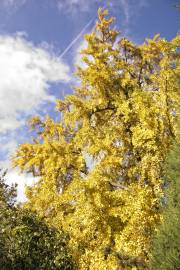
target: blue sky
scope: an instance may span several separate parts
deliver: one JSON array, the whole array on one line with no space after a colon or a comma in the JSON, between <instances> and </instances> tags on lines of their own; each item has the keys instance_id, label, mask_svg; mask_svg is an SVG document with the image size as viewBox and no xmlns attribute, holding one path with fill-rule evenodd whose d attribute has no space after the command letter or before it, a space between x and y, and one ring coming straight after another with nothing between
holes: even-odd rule
<instances>
[{"instance_id":1,"label":"blue sky","mask_svg":"<svg viewBox=\"0 0 180 270\"><path fill-rule=\"evenodd\" d=\"M116 16L116 27L121 30L122 36L126 36L138 44L143 42L146 37L152 38L157 33L169 40L177 34L179 25L175 20L180 19L180 12L174 6L178 1L168 0L110 0L108 1L98 0L0 0L0 113L0 167L9 167L8 182L14 182L15 181L19 183L19 199L24 198L23 191L25 183L30 184L33 180L31 176L19 175L17 171L10 168L10 158L18 144L28 141L30 136L26 123L28 118L35 113L41 116L48 114L55 118L54 107L54 102L56 98L61 98L65 95L71 92L71 87L74 82L73 71L74 73L74 64L80 63L80 56L79 51L84 45L83 38L83 34L79 35L84 29L84 33L91 31L97 16L97 10L99 6L108 8L110 15ZM62 53L69 48L63 56ZM73 46L69 46L73 40Z\"/></svg>"}]
</instances>

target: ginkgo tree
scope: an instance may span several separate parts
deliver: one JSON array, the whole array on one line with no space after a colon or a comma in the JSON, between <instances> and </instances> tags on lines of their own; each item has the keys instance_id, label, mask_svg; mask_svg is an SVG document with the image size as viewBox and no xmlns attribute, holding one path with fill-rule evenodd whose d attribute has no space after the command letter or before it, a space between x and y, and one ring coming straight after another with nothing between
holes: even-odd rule
<instances>
[{"instance_id":1,"label":"ginkgo tree","mask_svg":"<svg viewBox=\"0 0 180 270\"><path fill-rule=\"evenodd\" d=\"M176 37L171 41L167 41L157 35L152 39L146 39L142 45L136 45L127 39L119 37L119 32L112 28L113 18L107 18L107 10L98 9L99 19L92 33L85 35L88 47L82 51L83 66L77 68L77 75L80 81L79 85L75 87L73 94L66 96L64 100L57 100L56 108L61 117L61 121L56 121L48 116L43 120L36 116L31 119L30 124L37 134L32 143L20 145L14 159L14 165L39 177L39 181L31 187L26 190L28 201L25 206L37 211L41 215L46 217L47 221L58 228L62 227L70 236L69 244L79 269L99 270L120 269L139 269L144 268L148 260L148 252L152 236L157 224L161 221L160 205L163 192L162 165L172 140L176 135L176 125L178 110L178 87L176 79L180 69L177 60L177 49L180 37Z\"/></svg>"}]
</instances>

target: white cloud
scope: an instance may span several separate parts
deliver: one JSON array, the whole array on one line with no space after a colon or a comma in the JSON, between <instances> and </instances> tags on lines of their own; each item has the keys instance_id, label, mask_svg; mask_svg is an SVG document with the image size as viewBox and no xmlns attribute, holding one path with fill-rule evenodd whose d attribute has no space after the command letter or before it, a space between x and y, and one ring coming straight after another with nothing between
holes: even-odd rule
<instances>
[{"instance_id":1,"label":"white cloud","mask_svg":"<svg viewBox=\"0 0 180 270\"><path fill-rule=\"evenodd\" d=\"M26 186L29 186L38 181L38 178L34 178L33 176L25 174L20 174L17 170L13 169L9 171L8 170L6 177L7 181L5 182L8 184L17 183L18 185L17 190L18 194L17 198L18 202L24 202L26 199L26 195L25 197L24 191Z\"/></svg>"},{"instance_id":2,"label":"white cloud","mask_svg":"<svg viewBox=\"0 0 180 270\"><path fill-rule=\"evenodd\" d=\"M130 7L129 2L126 0L119 0L119 2L123 9L123 11L125 18L125 23L129 23L131 10Z\"/></svg>"},{"instance_id":3,"label":"white cloud","mask_svg":"<svg viewBox=\"0 0 180 270\"><path fill-rule=\"evenodd\" d=\"M0 6L2 7L9 8L18 8L23 5L28 1L26 0L1 0Z\"/></svg>"},{"instance_id":4,"label":"white cloud","mask_svg":"<svg viewBox=\"0 0 180 270\"><path fill-rule=\"evenodd\" d=\"M6 179L6 183L10 185L13 183L17 183L18 184L17 189L17 201L20 202L24 202L26 199L25 192L25 186L29 186L36 182L38 179L38 177L34 178L32 175L25 173L19 173L21 172L17 169L13 169L11 165L11 159L18 145L17 140L16 142L15 138L9 138L9 140L5 143L0 144L2 154L7 152L8 155L6 156L5 154L3 155L7 158L3 160L0 160L0 168L3 168L4 170L8 169L5 179ZM3 136L0 137L3 139Z\"/></svg>"},{"instance_id":5,"label":"white cloud","mask_svg":"<svg viewBox=\"0 0 180 270\"><path fill-rule=\"evenodd\" d=\"M136 17L140 16L140 12L142 8L147 6L147 0L114 0L116 1L112 1L112 7L117 8L121 8L124 15L124 25L128 25L134 21Z\"/></svg>"},{"instance_id":6,"label":"white cloud","mask_svg":"<svg viewBox=\"0 0 180 270\"><path fill-rule=\"evenodd\" d=\"M69 67L63 63L59 57L55 55L43 46L36 47L25 38L22 34L13 36L0 36L0 150L0 167L5 168L10 168L10 158L17 146L19 138L23 136L23 134L18 134L17 129L23 126L28 116L35 112L36 109L40 109L41 105L47 102L51 102L55 100L54 96L48 94L48 88L50 87L50 83L63 82L69 82L70 78L69 74ZM18 193L18 199L24 199L24 185L32 182L33 178L24 174L20 176L16 170L10 170L7 176L8 182L16 182L19 184Z\"/></svg>"},{"instance_id":7,"label":"white cloud","mask_svg":"<svg viewBox=\"0 0 180 270\"><path fill-rule=\"evenodd\" d=\"M29 0L0 0L0 9L4 10L4 11L8 13L6 14L12 15L14 13L20 8L25 5L25 3Z\"/></svg>"},{"instance_id":8,"label":"white cloud","mask_svg":"<svg viewBox=\"0 0 180 270\"><path fill-rule=\"evenodd\" d=\"M89 10L94 4L101 4L102 2L102 0L56 0L59 10L61 10L63 9L69 12L76 12L80 10L81 11L85 12Z\"/></svg>"},{"instance_id":9,"label":"white cloud","mask_svg":"<svg viewBox=\"0 0 180 270\"><path fill-rule=\"evenodd\" d=\"M2 154L3 152L6 153L10 153L8 154L14 153L15 150L18 144L16 140L14 139L10 139L7 143L2 143L0 146L1 146L1 150ZM11 158L11 156L7 157L10 158ZM4 141L6 141L5 139ZM0 163L1 165L1 161ZM3 136L2 137L3 139Z\"/></svg>"},{"instance_id":10,"label":"white cloud","mask_svg":"<svg viewBox=\"0 0 180 270\"><path fill-rule=\"evenodd\" d=\"M86 12L90 10L94 5L103 7L104 8L112 9L121 10L125 18L125 22L129 22L132 16L135 15L138 10L147 5L148 1L146 0L112 0L108 1L98 0L56 0L57 6L60 10L64 10L68 12L80 12L78 11Z\"/></svg>"},{"instance_id":11,"label":"white cloud","mask_svg":"<svg viewBox=\"0 0 180 270\"><path fill-rule=\"evenodd\" d=\"M49 95L47 91L49 87L49 82L57 82L61 81L68 82L70 79L68 73L69 69L56 55L51 55L44 49L40 47L36 47L21 36L17 35L13 37L9 36L0 36L0 110L0 133L4 133L9 130L13 130L21 125L28 115L41 104L45 102L50 102L54 100L54 96Z\"/></svg>"}]
</instances>

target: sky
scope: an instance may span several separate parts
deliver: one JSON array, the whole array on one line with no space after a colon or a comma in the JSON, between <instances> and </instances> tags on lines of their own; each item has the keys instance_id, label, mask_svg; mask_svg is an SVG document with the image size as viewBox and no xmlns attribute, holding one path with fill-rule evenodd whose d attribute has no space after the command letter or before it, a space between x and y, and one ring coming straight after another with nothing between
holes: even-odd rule
<instances>
[{"instance_id":1,"label":"sky","mask_svg":"<svg viewBox=\"0 0 180 270\"><path fill-rule=\"evenodd\" d=\"M85 45L83 38L84 33L91 32L97 18L97 11L98 7L108 8L110 15L116 17L115 27L121 30L121 35L127 37L137 44L141 44L145 38L151 38L158 33L169 41L177 34L179 25L176 20L180 19L180 11L173 6L179 2L171 0L69 0L0 0L0 168L8 169L7 179L8 183L18 182L18 200L22 201L25 199L24 190L25 185L29 185L36 181L31 175L22 174L16 169L12 168L11 161L13 155L19 144L29 142L30 140L30 134L27 123L28 119L33 115L38 115L42 117L48 114L57 119L54 109L56 98L64 98L65 95L72 93L72 87L75 82L74 72L76 64L81 64L81 56L79 52Z\"/></svg>"}]
</instances>

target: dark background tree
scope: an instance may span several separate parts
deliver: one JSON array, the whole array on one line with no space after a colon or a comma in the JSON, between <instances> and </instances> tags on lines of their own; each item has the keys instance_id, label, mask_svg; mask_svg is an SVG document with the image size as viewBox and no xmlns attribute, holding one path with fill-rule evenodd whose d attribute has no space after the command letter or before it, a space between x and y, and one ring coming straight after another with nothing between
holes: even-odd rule
<instances>
[{"instance_id":1,"label":"dark background tree","mask_svg":"<svg viewBox=\"0 0 180 270\"><path fill-rule=\"evenodd\" d=\"M180 235L179 231L180 225L180 144L177 142L175 142L172 150L168 158L165 169L166 177L166 182L168 186L166 194L164 198L166 206L163 217L163 223L159 229L159 230L153 244L152 256L152 260L150 270L176 270L180 269Z\"/></svg>"},{"instance_id":2,"label":"dark background tree","mask_svg":"<svg viewBox=\"0 0 180 270\"><path fill-rule=\"evenodd\" d=\"M16 185L9 186L5 183L5 179L6 171L0 170L0 263L1 269L7 269L9 268L5 268L10 266L10 260L8 254L8 244L7 246L8 237L7 232L11 231L11 226L13 222L14 218L15 208L14 206L16 198Z\"/></svg>"},{"instance_id":3,"label":"dark background tree","mask_svg":"<svg viewBox=\"0 0 180 270\"><path fill-rule=\"evenodd\" d=\"M0 221L1 219L0 228L0 270L52 270L56 269L63 270L69 270L74 269L72 259L68 252L66 245L68 238L64 232L55 230L54 228L50 228L45 222L34 213L15 205L16 199L16 185L8 186L5 182L5 178L6 172L1 171L0 180Z\"/></svg>"}]
</instances>

